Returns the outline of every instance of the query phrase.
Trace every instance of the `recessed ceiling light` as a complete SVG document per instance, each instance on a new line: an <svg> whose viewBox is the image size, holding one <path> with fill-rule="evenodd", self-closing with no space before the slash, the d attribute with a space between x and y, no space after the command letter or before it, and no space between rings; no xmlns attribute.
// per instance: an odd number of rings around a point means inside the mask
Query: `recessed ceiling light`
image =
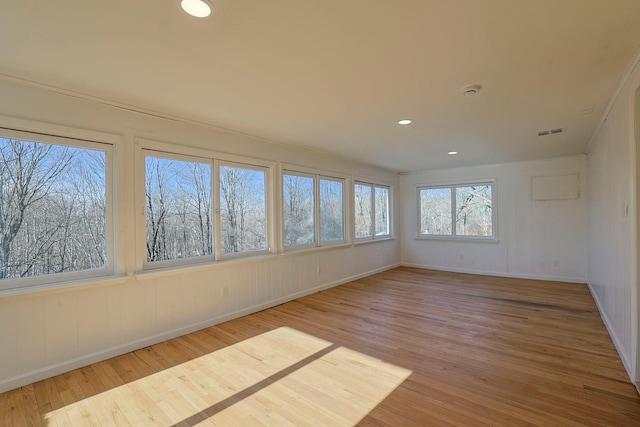
<svg viewBox="0 0 640 427"><path fill-rule="evenodd" d="M456 151L449 151L448 154L451 155L455 155L459 153Z"/></svg>
<svg viewBox="0 0 640 427"><path fill-rule="evenodd" d="M412 123L412 120L408 119L405 119L398 121L398 124L401 125L407 125Z"/></svg>
<svg viewBox="0 0 640 427"><path fill-rule="evenodd" d="M181 6L184 11L190 15L195 17L202 18L208 17L212 13L213 7L212 3L207 0L181 0Z"/></svg>

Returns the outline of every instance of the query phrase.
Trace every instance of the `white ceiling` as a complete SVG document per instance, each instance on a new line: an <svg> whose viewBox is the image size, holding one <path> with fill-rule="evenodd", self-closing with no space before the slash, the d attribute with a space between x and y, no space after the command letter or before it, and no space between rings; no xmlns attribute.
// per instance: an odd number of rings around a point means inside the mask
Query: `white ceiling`
<svg viewBox="0 0 640 427"><path fill-rule="evenodd" d="M200 20L184 14L177 0L54 0L3 1L0 14L0 73L154 112L193 120L285 143L310 147L400 172L516 161L583 153L616 87L640 45L640 0L215 0L216 15ZM459 88L471 84L483 85L476 97L462 97ZM567 133L539 138L536 131L564 127ZM402 127L396 122L410 117L415 123ZM456 157L445 154L451 149L461 152Z"/></svg>

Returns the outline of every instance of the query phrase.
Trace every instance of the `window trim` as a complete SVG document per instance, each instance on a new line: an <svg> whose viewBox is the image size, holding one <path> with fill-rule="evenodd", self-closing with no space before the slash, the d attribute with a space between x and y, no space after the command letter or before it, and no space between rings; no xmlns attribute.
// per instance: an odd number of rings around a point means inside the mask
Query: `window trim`
<svg viewBox="0 0 640 427"><path fill-rule="evenodd" d="M140 161L138 165L142 175L141 184L137 186L139 193L139 198L142 202L142 218L140 226L141 230L138 236L141 240L139 244L141 252L142 268L145 271L214 262L216 254L215 249L215 226L212 237L213 241L211 242L214 249L212 254L200 256L157 261L149 261L147 256L146 245L147 241L146 204L146 159L149 153L154 153L151 157L164 159L207 164L211 165L211 196L212 202L211 211L215 218L214 206L214 202L216 195L214 184L215 184L215 171L212 159L197 156L173 153L168 152L145 147L140 149Z"/></svg>
<svg viewBox="0 0 640 427"><path fill-rule="evenodd" d="M374 240L379 239L377 240L389 238L392 236L391 231L391 190L390 186L378 185L374 184L373 189L374 193L374 205L373 216L375 220L375 216L376 218L375 201L376 198L375 193L378 188L387 190L387 233L383 234L376 234L376 224L374 220L373 227L374 234Z"/></svg>
<svg viewBox="0 0 640 427"><path fill-rule="evenodd" d="M279 205L281 231L280 236L280 240L283 252L301 251L338 246L349 243L350 230L348 225L349 211L348 207L349 193L349 178L347 175L294 165L290 165L282 164L280 169L279 178L279 192L280 196ZM284 237L284 175L293 175L309 177L314 179L314 226L315 240L313 243L302 245L286 245ZM343 186L342 202L343 232L343 240L321 241L320 218L320 179L326 180L342 182Z"/></svg>
<svg viewBox="0 0 640 427"><path fill-rule="evenodd" d="M353 217L353 237L355 243L361 243L382 240L394 239L393 214L393 186L385 184L357 179L355 179L352 186L354 212ZM355 211L355 185L369 186L372 192L371 209L371 235L363 237L356 237L356 231L355 222L356 218ZM388 213L388 233L379 235L375 234L376 227L375 220L376 216L375 203L375 192L376 188L382 188L387 189L388 193L387 207Z"/></svg>
<svg viewBox="0 0 640 427"><path fill-rule="evenodd" d="M281 174L282 184L281 222L282 222L282 246L284 251L299 250L303 250L318 247L319 238L317 228L317 216L318 204L316 188L317 186L317 182L316 175L287 169L283 169ZM313 226L314 236L314 240L312 243L297 245L287 245L285 242L285 221L284 208L285 196L284 187L285 175L305 177L313 179L313 188L314 204L313 208L314 222Z"/></svg>
<svg viewBox="0 0 640 427"><path fill-rule="evenodd" d="M276 162L210 150L189 145L172 142L164 142L135 136L135 163L134 174L136 183L135 188L136 236L136 256L134 272L139 275L156 271L169 270L210 265L221 262L262 256L274 253L275 232L277 212L276 201L277 196L276 185ZM184 258L177 260L158 261L154 263L162 264L150 268L146 266L146 209L144 184L145 178L144 150L151 151L164 155L203 160L212 163L212 187L211 191L213 220L214 227L213 238L214 256ZM220 256L217 225L219 214L216 210L216 203L219 199L219 188L216 181L218 178L216 166L217 163L232 164L266 169L265 180L267 219L267 251L258 253L254 251Z"/></svg>
<svg viewBox="0 0 640 427"><path fill-rule="evenodd" d="M416 185L417 207L417 232L416 239L429 240L445 240L461 242L474 242L495 243L499 242L498 235L498 217L497 181L496 177L487 179L469 180L435 184L421 185ZM458 235L456 232L455 212L456 208L456 189L460 187L478 186L481 185L489 185L491 188L492 210L492 236L484 236ZM423 234L421 230L422 216L421 191L430 189L451 189L451 203L450 214L452 233L447 235Z"/></svg>
<svg viewBox="0 0 640 427"><path fill-rule="evenodd" d="M346 213L347 197L347 186L346 179L319 174L317 176L316 185L317 189L316 191L318 198L316 213L318 221L317 225L318 241L318 247L328 247L335 246L347 243L347 218ZM343 238L334 240L322 241L321 234L321 214L320 181L322 180L342 183L342 224Z"/></svg>
<svg viewBox="0 0 640 427"><path fill-rule="evenodd" d="M214 208L214 253L216 261L252 257L269 254L271 252L270 241L270 230L271 218L269 182L270 176L268 166L256 165L242 162L214 159L214 176L218 178L213 200ZM265 202L265 249L261 250L240 252L224 254L222 248L221 230L222 224L221 218L220 169L221 166L226 166L252 170L264 172L265 182L264 192Z"/></svg>
<svg viewBox="0 0 640 427"><path fill-rule="evenodd" d="M20 293L44 287L57 287L92 279L101 280L113 278L116 274L117 263L116 256L116 203L114 196L117 185L117 175L114 171L116 166L116 146L120 141L120 137L116 135L92 131L87 131L25 120L9 118L0 116L0 135L5 137L46 144L101 151L105 153L105 168L106 240L106 262L104 266L99 268L60 273L53 273L27 277L6 279L0 280L0 294L9 293Z"/></svg>

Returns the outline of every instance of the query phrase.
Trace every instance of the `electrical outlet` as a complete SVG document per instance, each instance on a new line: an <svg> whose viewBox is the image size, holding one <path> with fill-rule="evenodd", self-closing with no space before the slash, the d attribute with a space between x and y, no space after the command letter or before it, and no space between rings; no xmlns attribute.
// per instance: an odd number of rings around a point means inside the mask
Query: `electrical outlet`
<svg viewBox="0 0 640 427"><path fill-rule="evenodd" d="M229 289L228 285L225 285L221 287L221 297L224 298L228 297L229 295Z"/></svg>
<svg viewBox="0 0 640 427"><path fill-rule="evenodd" d="M554 266L555 268L559 268L560 266L559 260L555 259L557 260L554 260Z"/></svg>

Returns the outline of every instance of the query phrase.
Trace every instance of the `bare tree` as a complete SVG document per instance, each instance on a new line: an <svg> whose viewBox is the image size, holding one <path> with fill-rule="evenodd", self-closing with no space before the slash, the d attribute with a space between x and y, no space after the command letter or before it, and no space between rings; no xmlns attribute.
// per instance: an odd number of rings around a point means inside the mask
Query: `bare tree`
<svg viewBox="0 0 640 427"><path fill-rule="evenodd" d="M71 193L75 195L78 214L76 221L76 232L73 239L76 245L76 250L79 254L78 257L93 266L98 265L105 265L106 261L107 226L106 185L105 179L106 163L106 156L102 153L94 151L84 151L78 160L82 163L75 168L75 172L72 177L72 186Z"/></svg>
<svg viewBox="0 0 640 427"><path fill-rule="evenodd" d="M224 253L233 253L260 250L266 249L266 212L265 189L265 171L225 165L220 167L220 185L221 231L222 249Z"/></svg>
<svg viewBox="0 0 640 427"><path fill-rule="evenodd" d="M146 188L146 211L147 233L147 257L148 261L156 261L166 259L166 224L167 208L166 203L167 199L165 177L159 159L152 157L148 157L146 161L146 180L145 184Z"/></svg>
<svg viewBox="0 0 640 427"><path fill-rule="evenodd" d="M319 185L320 193L319 197L320 209L320 239L324 242L344 239L343 189L343 182L334 180L320 179Z"/></svg>
<svg viewBox="0 0 640 427"><path fill-rule="evenodd" d="M371 236L373 232L372 227L373 222L372 221L372 187L369 185L356 184L354 187L355 221L355 232L356 238Z"/></svg>
<svg viewBox="0 0 640 427"><path fill-rule="evenodd" d="M194 163L191 170L195 194L195 206L197 213L197 220L199 232L199 237L202 254L209 254L213 253L212 243L212 231L211 198L211 180L206 175L203 168L199 165Z"/></svg>
<svg viewBox="0 0 640 427"><path fill-rule="evenodd" d="M420 190L421 217L420 234L447 235L452 235L451 200L451 188L430 188Z"/></svg>
<svg viewBox="0 0 640 427"><path fill-rule="evenodd" d="M284 237L285 245L290 246L313 243L315 241L314 218L314 189L313 178L303 176L288 174L283 175L284 211Z"/></svg>
<svg viewBox="0 0 640 427"><path fill-rule="evenodd" d="M212 242L211 189L211 166L206 163L169 159L151 156L146 157L146 211L147 259L151 262L209 255L213 253Z"/></svg>
<svg viewBox="0 0 640 427"><path fill-rule="evenodd" d="M460 187L456 188L456 234L463 235L469 235L484 236L491 235L492 218L491 211L492 207L491 188L488 184L476 186Z"/></svg>
<svg viewBox="0 0 640 427"><path fill-rule="evenodd" d="M28 210L46 196L57 178L71 162L73 156L67 148L46 144L9 139L0 139L0 279L7 278L18 266L10 266L11 252L11 245L21 228Z"/></svg>
<svg viewBox="0 0 640 427"><path fill-rule="evenodd" d="M375 232L376 236L389 234L390 230L389 217L389 189L382 187L375 187L374 196L375 225Z"/></svg>

